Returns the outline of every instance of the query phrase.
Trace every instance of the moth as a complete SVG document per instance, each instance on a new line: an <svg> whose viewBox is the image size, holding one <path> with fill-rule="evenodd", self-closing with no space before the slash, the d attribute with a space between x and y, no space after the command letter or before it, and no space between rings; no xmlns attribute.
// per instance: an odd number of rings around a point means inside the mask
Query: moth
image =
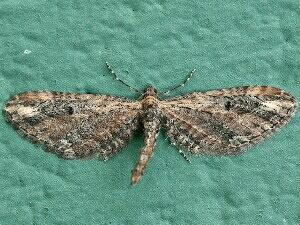
<svg viewBox="0 0 300 225"><path fill-rule="evenodd" d="M144 130L144 145L141 149L137 162L132 171L131 183L136 184L144 173L145 168L153 153L156 141L160 128L162 128L170 142L186 153L198 155L211 155L215 156L236 155L267 137L287 123L294 114L296 109L296 102L294 97L280 89L268 86L248 86L202 92L196 92L168 99L161 99L154 87L149 86L141 95L138 101L133 101L125 98L106 95L68 93L62 92L33 91L19 94L8 100L4 108L4 113L9 123L24 136L34 142L44 145L47 150L65 159L84 159L93 156L106 160L121 150L132 136L135 130ZM127 86L129 85L117 77L111 66L107 64L108 69L115 78ZM172 90L182 86L191 78L195 70L193 70L182 84L175 86ZM139 90L129 87L137 92Z"/></svg>

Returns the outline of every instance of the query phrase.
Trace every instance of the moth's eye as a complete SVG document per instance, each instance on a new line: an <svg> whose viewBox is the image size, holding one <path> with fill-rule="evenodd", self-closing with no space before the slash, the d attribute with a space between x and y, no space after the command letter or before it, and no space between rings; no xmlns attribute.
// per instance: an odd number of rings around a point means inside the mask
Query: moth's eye
<svg viewBox="0 0 300 225"><path fill-rule="evenodd" d="M71 106L67 106L67 111L69 115L70 115L74 114L74 110L75 111L73 107Z"/></svg>

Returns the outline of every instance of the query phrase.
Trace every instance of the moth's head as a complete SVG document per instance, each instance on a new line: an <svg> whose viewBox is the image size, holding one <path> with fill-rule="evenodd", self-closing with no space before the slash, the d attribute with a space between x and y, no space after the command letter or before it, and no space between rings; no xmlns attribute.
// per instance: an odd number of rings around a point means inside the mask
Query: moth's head
<svg viewBox="0 0 300 225"><path fill-rule="evenodd" d="M144 90L143 96L145 97L150 96L156 96L157 94L157 90L152 86L150 86L148 87Z"/></svg>

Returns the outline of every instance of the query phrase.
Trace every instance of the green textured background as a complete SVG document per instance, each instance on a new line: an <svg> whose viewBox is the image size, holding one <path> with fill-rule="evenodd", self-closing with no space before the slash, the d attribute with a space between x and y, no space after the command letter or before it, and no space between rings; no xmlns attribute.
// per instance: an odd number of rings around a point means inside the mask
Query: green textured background
<svg viewBox="0 0 300 225"><path fill-rule="evenodd" d="M172 94L179 95L193 91L202 91L242 85L268 85L280 87L300 99L300 47L300 0L246 1L220 0L190 1L168 0L145 1L129 0L118 1L22 0L1 0L0 5L0 97L1 107L10 96L27 90L47 90L109 94L137 98L128 89L112 79L105 67L104 61L109 61L123 80L141 89L152 83L159 90L163 90L183 80L189 70L197 68L197 74L189 84ZM300 202L299 198L300 182L300 143L299 112L293 120L283 129L271 138L238 157L203 157L191 158L192 164L188 164L165 139L163 135L159 136L155 153L140 183L135 188L129 185L130 172L135 163L142 140L142 134L137 134L123 151L111 160L104 162L96 160L82 161L66 161L43 151L18 135L1 116L0 157L0 225L38 224L217 224L300 224Z"/></svg>

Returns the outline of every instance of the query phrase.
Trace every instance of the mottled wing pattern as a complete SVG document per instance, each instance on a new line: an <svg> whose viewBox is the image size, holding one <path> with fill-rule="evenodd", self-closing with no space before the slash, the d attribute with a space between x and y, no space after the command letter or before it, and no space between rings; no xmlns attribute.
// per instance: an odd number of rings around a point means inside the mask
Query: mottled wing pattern
<svg viewBox="0 0 300 225"><path fill-rule="evenodd" d="M138 119L140 110L140 106L139 102L132 102L123 98L103 95L62 93L52 92L29 92L13 96L6 104L4 110L7 119L21 134L35 142L46 145L46 149L64 158L69 159L85 158L96 154L102 159L106 159L125 145L138 125Z"/></svg>
<svg viewBox="0 0 300 225"><path fill-rule="evenodd" d="M247 147L257 143L288 122L294 113L296 108L296 103L294 98L280 89L266 86L249 86L211 91L203 93L197 92L159 102L163 116L163 126L171 142L181 148L191 153L197 154L218 155L234 155L239 153Z"/></svg>

